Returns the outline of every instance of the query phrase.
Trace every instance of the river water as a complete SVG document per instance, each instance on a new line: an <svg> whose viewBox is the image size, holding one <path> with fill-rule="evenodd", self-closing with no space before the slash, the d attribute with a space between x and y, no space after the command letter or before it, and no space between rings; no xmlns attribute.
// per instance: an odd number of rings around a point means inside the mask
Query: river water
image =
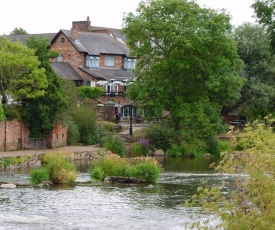
<svg viewBox="0 0 275 230"><path fill-rule="evenodd" d="M190 198L196 191L197 187L203 183L207 178L213 185L221 182L224 178L220 175L215 173L209 166L212 162L219 161L214 159L176 158L164 158L160 160L163 168L160 179L156 185L108 185L64 187L57 187L50 189L18 188L14 189L0 189L0 229L41 230L57 229L76 230L96 229L103 230L107 229L132 230L143 229L170 230L185 229L186 224L193 221L190 216L194 210L187 209L184 205L185 200ZM12 173L4 172L0 173L0 181L19 182L23 183L28 180L28 175L24 170ZM80 172L78 176L77 181L85 182L90 180L87 170L83 165L79 167ZM208 218L207 213L204 218Z"/></svg>

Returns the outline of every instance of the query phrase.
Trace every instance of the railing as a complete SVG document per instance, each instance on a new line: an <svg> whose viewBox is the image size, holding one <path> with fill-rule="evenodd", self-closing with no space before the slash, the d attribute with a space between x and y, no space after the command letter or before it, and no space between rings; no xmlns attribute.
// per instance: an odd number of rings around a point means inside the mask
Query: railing
<svg viewBox="0 0 275 230"><path fill-rule="evenodd" d="M46 148L46 146L45 139L43 138L28 138L27 141L26 148L29 149L41 149Z"/></svg>

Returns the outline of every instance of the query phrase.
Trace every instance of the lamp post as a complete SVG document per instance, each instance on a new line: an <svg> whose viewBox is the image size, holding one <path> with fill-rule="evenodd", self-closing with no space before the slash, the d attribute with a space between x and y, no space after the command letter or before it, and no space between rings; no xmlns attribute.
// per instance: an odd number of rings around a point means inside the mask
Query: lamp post
<svg viewBox="0 0 275 230"><path fill-rule="evenodd" d="M130 112L129 110L130 114L130 121L129 134L130 135L132 136L132 121L133 117L132 114L133 116L132 111L132 103L131 101L129 108Z"/></svg>

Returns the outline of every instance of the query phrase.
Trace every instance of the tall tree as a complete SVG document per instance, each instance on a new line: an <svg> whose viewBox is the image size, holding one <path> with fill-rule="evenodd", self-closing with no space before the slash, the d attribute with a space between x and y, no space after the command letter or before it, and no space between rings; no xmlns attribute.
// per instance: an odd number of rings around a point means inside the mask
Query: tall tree
<svg viewBox="0 0 275 230"><path fill-rule="evenodd" d="M260 24L264 25L267 29L270 34L270 43L274 53L275 51L275 4L274 0L255 0L255 2L256 3L252 4L252 8L253 8L257 18Z"/></svg>
<svg viewBox="0 0 275 230"><path fill-rule="evenodd" d="M4 107L7 105L9 98L13 101L18 103L24 99L31 98L35 98L44 95L47 87L47 81L44 68L41 68L40 63L33 50L23 45L19 42L11 42L4 35L0 41L0 87L1 101Z"/></svg>
<svg viewBox="0 0 275 230"><path fill-rule="evenodd" d="M15 27L13 31L11 31L10 35L24 35L28 34L27 31L20 27L16 27L16 29Z"/></svg>
<svg viewBox="0 0 275 230"><path fill-rule="evenodd" d="M270 114L275 112L275 57L271 50L270 43L269 34L262 26L246 23L236 28L235 32L235 36L238 46L238 52L245 65L243 72L243 77L247 80L241 92L242 96L238 103L239 105L240 115L242 115L249 120L254 120L258 118L262 118Z"/></svg>
<svg viewBox="0 0 275 230"><path fill-rule="evenodd" d="M239 98L242 81L240 76L242 65L237 53L237 47L232 35L232 27L229 21L230 17L226 13L200 7L194 1L180 0L152 0L147 2L142 1L135 13L130 13L124 17L124 32L128 39L128 44L131 51L131 55L137 57L138 61L136 70L137 80L127 90L129 97L137 103L148 108L148 113L153 116L160 115L163 110L169 110L171 119L175 129L184 129L191 134L198 132L203 136L211 135L216 133L221 124L220 113L222 107L234 102ZM203 129L208 131L202 133Z"/></svg>
<svg viewBox="0 0 275 230"><path fill-rule="evenodd" d="M50 59L59 55L55 52L48 50L49 44L49 40L43 37L37 38L31 36L27 41L28 47L34 50L37 56L40 61L40 67L43 67L46 71L48 86L45 95L41 97L32 99L27 99L22 102L23 109L22 110L22 115L23 119L27 122L31 130L31 137L43 137L50 131L54 128L55 122L58 122L60 120L60 116L64 111L67 107L68 103L68 98L65 92L63 85L63 80L56 75L52 69L50 65Z"/></svg>

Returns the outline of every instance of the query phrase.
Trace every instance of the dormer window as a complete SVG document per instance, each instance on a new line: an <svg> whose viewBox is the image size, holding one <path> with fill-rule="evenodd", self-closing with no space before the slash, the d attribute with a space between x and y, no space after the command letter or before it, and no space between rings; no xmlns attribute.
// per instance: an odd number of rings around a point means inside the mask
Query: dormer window
<svg viewBox="0 0 275 230"><path fill-rule="evenodd" d="M88 55L86 57L86 67L89 68L99 68L99 63L100 57L96 56L92 56Z"/></svg>
<svg viewBox="0 0 275 230"><path fill-rule="evenodd" d="M128 57L124 58L124 64L123 62L124 69L135 69L136 65L136 59L130 58L126 58Z"/></svg>
<svg viewBox="0 0 275 230"><path fill-rule="evenodd" d="M105 59L105 66L114 66L114 57L112 56L106 56Z"/></svg>

